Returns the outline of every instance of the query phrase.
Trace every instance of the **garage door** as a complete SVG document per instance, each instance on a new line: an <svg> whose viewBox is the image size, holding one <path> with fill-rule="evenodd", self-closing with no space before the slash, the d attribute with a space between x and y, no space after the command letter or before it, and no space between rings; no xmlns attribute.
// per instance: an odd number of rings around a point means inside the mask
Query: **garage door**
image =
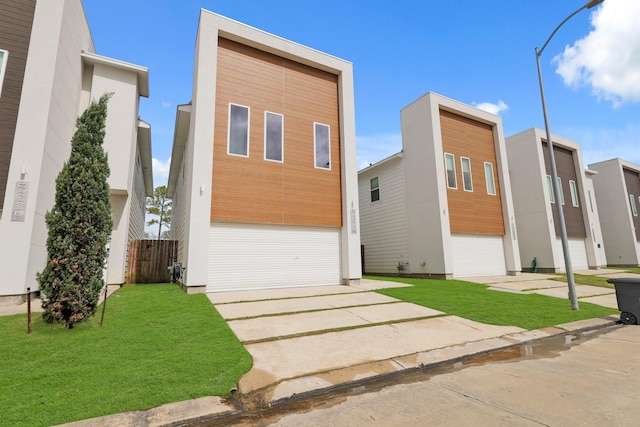
<svg viewBox="0 0 640 427"><path fill-rule="evenodd" d="M503 240L502 236L493 236L461 235L460 234L451 236L453 261L453 277L460 277L489 276L498 275L506 275L506 269Z"/></svg>
<svg viewBox="0 0 640 427"><path fill-rule="evenodd" d="M341 284L340 258L340 229L336 228L222 223L213 223L210 229L210 239L209 262L207 292L235 290L260 289Z"/></svg>
<svg viewBox="0 0 640 427"><path fill-rule="evenodd" d="M573 270L585 270L589 269L585 243L584 239L568 239L570 257ZM557 238L555 242L556 259L557 267L563 272L565 272L565 267L564 256L561 239Z"/></svg>

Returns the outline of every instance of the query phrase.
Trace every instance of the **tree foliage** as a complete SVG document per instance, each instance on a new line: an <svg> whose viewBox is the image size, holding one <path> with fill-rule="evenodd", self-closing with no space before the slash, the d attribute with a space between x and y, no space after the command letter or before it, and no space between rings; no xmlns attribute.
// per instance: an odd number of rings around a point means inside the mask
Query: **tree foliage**
<svg viewBox="0 0 640 427"><path fill-rule="evenodd" d="M168 228L170 227L172 214L172 201L167 196L167 187L163 185L155 188L154 191L153 196L147 198L147 207L146 209L148 214L154 217L146 223L149 227L158 224L158 228L157 239L164 238L168 238ZM163 234L162 229L163 225L167 227Z"/></svg>
<svg viewBox="0 0 640 427"><path fill-rule="evenodd" d="M74 324L88 319L95 313L101 291L104 285L104 269L107 252L107 244L113 228L108 180L110 171L106 154L102 146L104 140L108 101L111 95L105 94L88 108L76 121L76 131L72 138L70 156L56 179L55 207L44 217L48 228L47 249L48 255L47 264L37 278L43 295L43 319L49 323L60 323L71 329Z"/></svg>

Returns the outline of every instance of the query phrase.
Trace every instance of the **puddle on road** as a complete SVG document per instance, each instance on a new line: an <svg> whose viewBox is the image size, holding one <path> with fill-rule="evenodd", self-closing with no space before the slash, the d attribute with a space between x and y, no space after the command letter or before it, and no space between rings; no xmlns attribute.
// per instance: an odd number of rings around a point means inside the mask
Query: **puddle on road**
<svg viewBox="0 0 640 427"><path fill-rule="evenodd" d="M272 390L260 390L244 396L238 395L230 397L225 403L233 404L241 413L192 425L212 427L225 426L243 426L266 427L289 415L304 413L319 409L325 409L344 402L348 397L368 393L373 393L389 386L427 381L438 375L455 372L471 367L491 363L512 363L526 360L554 358L576 346L603 333L611 331L610 327L592 331L562 334L525 343L516 343L511 347L487 353L394 373L371 378L346 385L336 386L324 391L309 393L280 401L273 405L265 403Z"/></svg>

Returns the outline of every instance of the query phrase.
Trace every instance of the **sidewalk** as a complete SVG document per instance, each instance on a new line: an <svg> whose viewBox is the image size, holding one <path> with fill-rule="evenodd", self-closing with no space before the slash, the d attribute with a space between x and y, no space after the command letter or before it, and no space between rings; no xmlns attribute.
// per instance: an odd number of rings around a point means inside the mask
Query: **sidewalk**
<svg viewBox="0 0 640 427"><path fill-rule="evenodd" d="M525 351L523 346L536 340L614 326L618 318L614 316L577 322L539 330L528 331L518 327L498 326L479 323L375 293L373 289L409 286L401 283L362 279L357 286L332 286L216 293L207 295L253 358L253 367L239 380L238 391L244 395L251 395L257 404L267 406L298 397L434 366L454 368L500 351ZM217 397L207 397L153 408L72 423L67 426L160 426L175 423L186 425L191 421L221 418L239 413L239 409ZM496 291L539 293L566 298L566 283L547 280L549 276L524 274L512 277L465 279L489 284ZM601 300L601 305L617 307L614 290L577 286L578 295Z"/></svg>

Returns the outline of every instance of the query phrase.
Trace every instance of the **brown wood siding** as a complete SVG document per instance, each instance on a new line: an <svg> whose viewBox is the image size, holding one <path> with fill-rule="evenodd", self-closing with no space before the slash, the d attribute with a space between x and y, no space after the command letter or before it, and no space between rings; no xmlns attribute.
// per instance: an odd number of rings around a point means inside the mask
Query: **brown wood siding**
<svg viewBox="0 0 640 427"><path fill-rule="evenodd" d="M22 88L36 1L32 0L10 1L0 0L0 49L8 51L8 58L0 100L0 208L2 210L7 186L9 169Z"/></svg>
<svg viewBox="0 0 640 427"><path fill-rule="evenodd" d="M340 162L340 143L337 76L225 39L219 38L218 59L211 216L212 221L330 226L342 226ZM249 127L249 158L227 155L227 139L229 103L239 104L250 108ZM282 114L284 129L284 161L280 163L264 160L264 111ZM314 121L331 126L331 170L315 169L314 164Z"/></svg>
<svg viewBox="0 0 640 427"><path fill-rule="evenodd" d="M636 208L639 216L633 216L633 212L632 214L633 222L635 229L636 240L640 242L640 177L638 172L623 168L625 182L627 190L627 203L630 204L629 195L633 195L635 200Z"/></svg>
<svg viewBox="0 0 640 427"><path fill-rule="evenodd" d="M565 203L563 207L567 236L571 238L586 238L586 232L582 210L582 204L584 199L581 195L578 186L574 160L572 151L554 145L554 154L556 165L557 174L561 181L562 191ZM569 180L575 181L578 194L578 207L574 207L572 203ZM549 159L547 142L542 142L545 165L547 175L551 176L551 171ZM552 203L552 211L556 234L557 237L561 237L556 205ZM560 202L559 197L556 197L556 203Z"/></svg>
<svg viewBox="0 0 640 427"><path fill-rule="evenodd" d="M491 235L504 235L504 221L502 212L501 191L499 183L493 131L492 126L440 109L440 118L443 152L455 155L457 189L447 188L448 205L450 221L450 228L452 233ZM463 187L461 157L470 158L473 192L465 191ZM496 196L487 194L484 162L492 163L496 192Z"/></svg>

